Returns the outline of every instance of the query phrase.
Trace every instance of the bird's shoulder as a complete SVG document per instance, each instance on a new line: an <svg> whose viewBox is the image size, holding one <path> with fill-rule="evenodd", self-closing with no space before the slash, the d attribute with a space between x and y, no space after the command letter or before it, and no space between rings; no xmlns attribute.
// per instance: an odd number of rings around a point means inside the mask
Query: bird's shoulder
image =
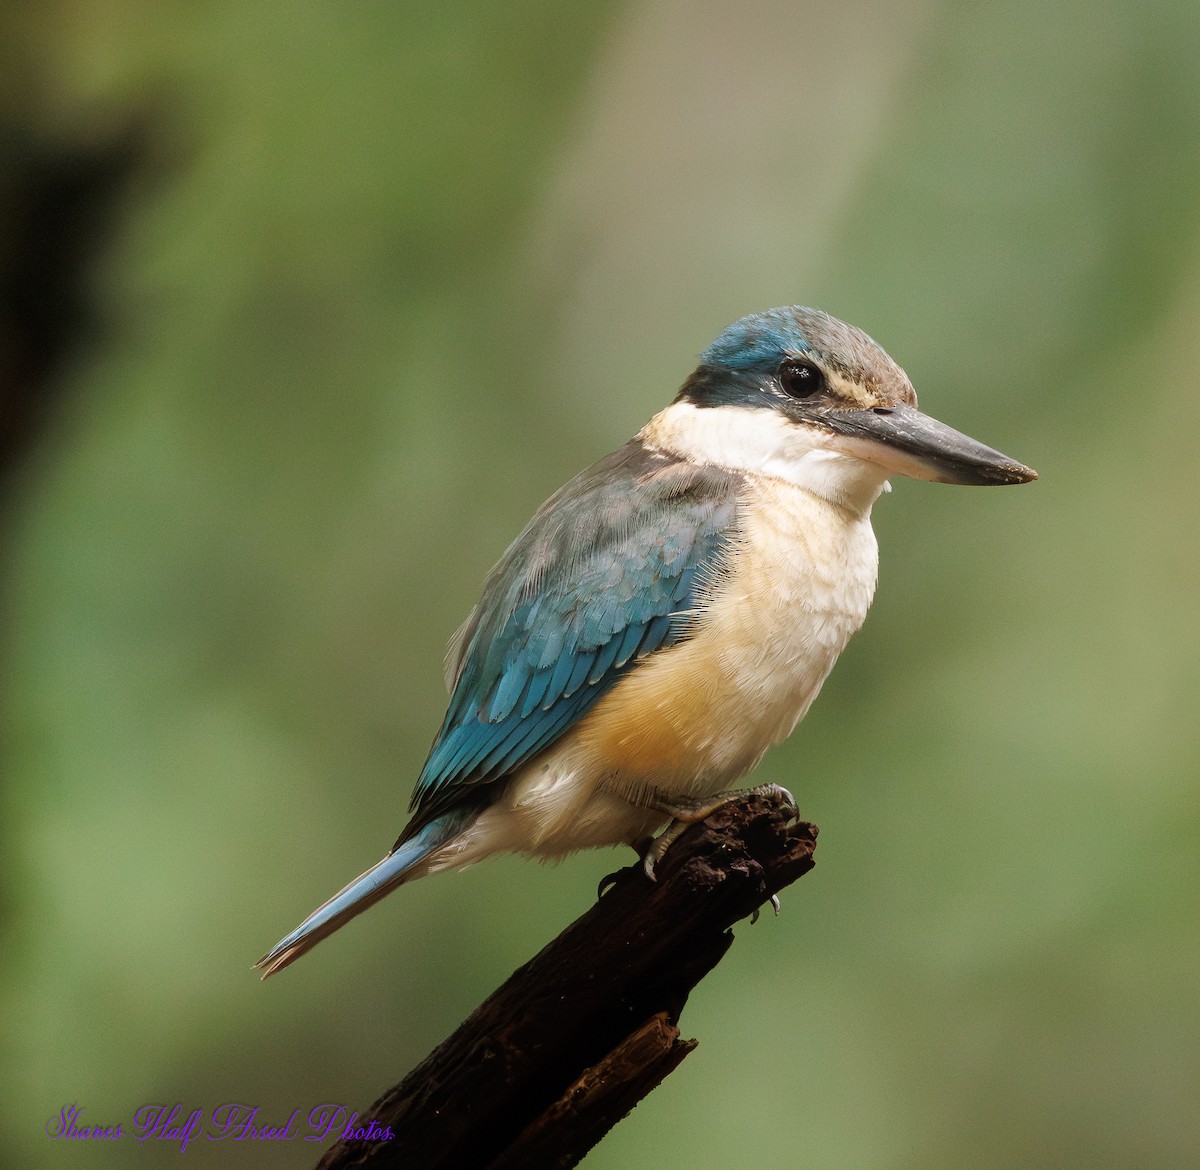
<svg viewBox="0 0 1200 1170"><path fill-rule="evenodd" d="M747 490L746 475L706 463L694 463L647 445L635 438L579 473L544 502L485 579L480 601L453 637L446 660L447 687L453 690L471 656L483 649L482 643L516 617L546 623L556 615L553 599L569 603L573 613L611 609L613 622L632 615L628 608L635 598L657 593L714 543L728 537L737 524L738 505ZM602 637L606 628L603 622L586 631L587 621L575 621L579 637Z"/></svg>

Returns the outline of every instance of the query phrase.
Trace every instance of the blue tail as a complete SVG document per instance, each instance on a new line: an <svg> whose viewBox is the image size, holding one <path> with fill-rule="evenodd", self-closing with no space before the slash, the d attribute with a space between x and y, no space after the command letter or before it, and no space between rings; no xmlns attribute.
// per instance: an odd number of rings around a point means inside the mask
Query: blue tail
<svg viewBox="0 0 1200 1170"><path fill-rule="evenodd" d="M265 978L287 966L354 917L381 899L392 890L413 876L412 870L465 827L464 818L458 809L438 817L323 904L255 964Z"/></svg>

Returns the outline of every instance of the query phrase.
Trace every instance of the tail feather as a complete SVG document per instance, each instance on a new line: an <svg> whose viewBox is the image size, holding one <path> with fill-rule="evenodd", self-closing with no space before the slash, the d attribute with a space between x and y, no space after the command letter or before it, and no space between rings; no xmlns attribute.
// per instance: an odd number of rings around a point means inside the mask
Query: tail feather
<svg viewBox="0 0 1200 1170"><path fill-rule="evenodd" d="M461 830L461 817L447 815L436 819L346 886L314 911L293 931L284 938L254 965L264 979L292 963L322 940L413 876L412 870Z"/></svg>

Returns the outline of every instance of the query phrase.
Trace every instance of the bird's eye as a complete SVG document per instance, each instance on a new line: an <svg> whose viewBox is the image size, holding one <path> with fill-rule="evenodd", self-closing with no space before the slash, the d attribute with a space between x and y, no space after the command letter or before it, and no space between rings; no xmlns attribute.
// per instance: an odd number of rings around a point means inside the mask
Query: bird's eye
<svg viewBox="0 0 1200 1170"><path fill-rule="evenodd" d="M813 364L802 361L788 361L781 365L778 376L781 387L786 394L797 399L808 398L826 389L825 377L821 370Z"/></svg>

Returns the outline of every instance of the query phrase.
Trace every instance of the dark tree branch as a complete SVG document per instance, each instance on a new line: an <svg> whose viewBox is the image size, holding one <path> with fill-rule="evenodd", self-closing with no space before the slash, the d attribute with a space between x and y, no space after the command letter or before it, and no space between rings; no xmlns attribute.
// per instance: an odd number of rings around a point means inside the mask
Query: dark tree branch
<svg viewBox="0 0 1200 1170"><path fill-rule="evenodd" d="M391 1141L340 1141L326 1152L319 1170L354 1167L450 1170L466 1166L505 1170L565 1170L576 1162L694 1049L696 1041L680 1040L676 1023L691 990L721 959L733 941L731 924L754 913L774 894L812 868L816 829L804 823L790 824L787 811L772 798L749 793L688 830L659 862L657 883L651 883L636 866L624 871L599 901L508 980L406 1078L383 1095L356 1125L391 1129Z"/></svg>

